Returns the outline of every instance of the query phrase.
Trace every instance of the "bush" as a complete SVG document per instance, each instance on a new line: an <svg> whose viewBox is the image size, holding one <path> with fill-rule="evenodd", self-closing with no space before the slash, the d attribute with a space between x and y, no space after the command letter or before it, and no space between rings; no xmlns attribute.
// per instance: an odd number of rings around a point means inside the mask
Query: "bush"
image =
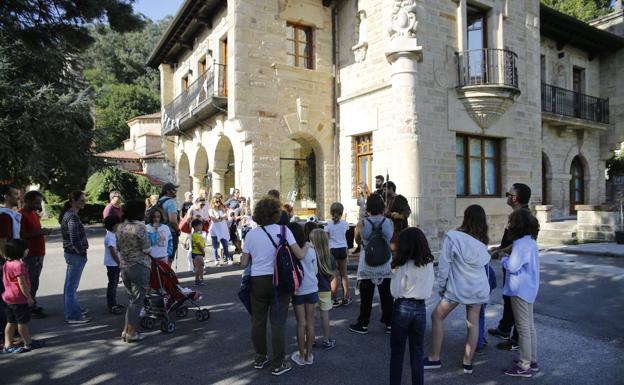
<svg viewBox="0 0 624 385"><path fill-rule="evenodd" d="M159 188L149 183L148 179L142 176L133 174L115 166L111 166L98 171L89 177L86 185L85 192L88 202L101 203L108 203L110 191L117 190L121 192L124 201L137 200L143 200L152 194L158 194Z"/></svg>

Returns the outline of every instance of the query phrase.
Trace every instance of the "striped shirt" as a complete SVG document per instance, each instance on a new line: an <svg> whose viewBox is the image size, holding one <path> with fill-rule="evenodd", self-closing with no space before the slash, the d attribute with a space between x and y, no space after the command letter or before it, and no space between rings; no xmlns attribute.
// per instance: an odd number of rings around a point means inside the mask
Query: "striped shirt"
<svg viewBox="0 0 624 385"><path fill-rule="evenodd" d="M61 222L61 227L63 242L63 248L66 253L77 254L83 256L87 256L87 251L89 246L84 227L77 213L72 209L70 209L65 212Z"/></svg>

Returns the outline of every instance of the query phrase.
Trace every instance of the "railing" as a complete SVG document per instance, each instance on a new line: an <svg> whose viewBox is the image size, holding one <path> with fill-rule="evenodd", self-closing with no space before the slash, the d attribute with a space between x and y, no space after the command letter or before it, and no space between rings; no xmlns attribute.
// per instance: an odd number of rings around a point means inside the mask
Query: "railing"
<svg viewBox="0 0 624 385"><path fill-rule="evenodd" d="M186 114L191 114L191 111L207 99L214 97L227 97L227 92L226 75L227 77L226 65L215 63L211 67L198 77L199 78L189 85L188 88L175 98L172 102L165 106L165 113L168 118L174 121L181 118Z"/></svg>
<svg viewBox="0 0 624 385"><path fill-rule="evenodd" d="M595 97L576 92L544 83L542 83L541 96L542 111L565 116L582 119L594 122L609 124L609 100Z"/></svg>
<svg viewBox="0 0 624 385"><path fill-rule="evenodd" d="M458 87L477 85L495 85L508 86L518 88L518 73L516 65L517 55L510 50L485 48L481 49L459 52L456 53L458 64Z"/></svg>

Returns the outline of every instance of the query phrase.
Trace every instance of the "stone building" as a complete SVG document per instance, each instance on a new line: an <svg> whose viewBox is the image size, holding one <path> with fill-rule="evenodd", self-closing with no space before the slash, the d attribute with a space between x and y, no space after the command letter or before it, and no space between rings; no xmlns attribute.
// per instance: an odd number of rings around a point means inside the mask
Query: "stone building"
<svg viewBox="0 0 624 385"><path fill-rule="evenodd" d="M548 209L551 218L574 216L576 205L603 203L605 198L604 163L623 136L624 88L621 70L624 41L615 30L621 17L591 26L543 6L536 0L229 0L186 0L150 57L148 65L160 68L163 128L166 156L173 161L181 188L197 190L207 185L213 192L228 192L235 186L254 201L273 188L278 188L300 213L327 216L330 204L339 199L348 209L347 220L355 221L355 187L358 182L374 183L374 175L389 175L413 208L411 222L423 227L435 249L444 233L460 223L465 207L480 203L489 215L492 239L499 239L509 211L504 194L513 182L526 182L533 190L532 202Z"/></svg>

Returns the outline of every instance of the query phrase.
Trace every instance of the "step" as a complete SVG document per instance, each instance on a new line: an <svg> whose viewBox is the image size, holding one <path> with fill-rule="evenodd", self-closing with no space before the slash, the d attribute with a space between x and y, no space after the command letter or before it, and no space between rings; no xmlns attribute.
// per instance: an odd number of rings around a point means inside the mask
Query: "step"
<svg viewBox="0 0 624 385"><path fill-rule="evenodd" d="M542 237L538 238L538 245L541 246L546 246L550 247L555 246L559 246L572 245L577 244L577 240L575 239L564 239L544 238L540 238Z"/></svg>
<svg viewBox="0 0 624 385"><path fill-rule="evenodd" d="M543 238L564 239L576 239L576 231L566 231L547 229L541 229L538 235L538 238Z"/></svg>
<svg viewBox="0 0 624 385"><path fill-rule="evenodd" d="M575 221L563 221L559 222L551 222L545 223L540 225L540 228L544 230L554 230L571 231L575 230L577 226L577 222Z"/></svg>

